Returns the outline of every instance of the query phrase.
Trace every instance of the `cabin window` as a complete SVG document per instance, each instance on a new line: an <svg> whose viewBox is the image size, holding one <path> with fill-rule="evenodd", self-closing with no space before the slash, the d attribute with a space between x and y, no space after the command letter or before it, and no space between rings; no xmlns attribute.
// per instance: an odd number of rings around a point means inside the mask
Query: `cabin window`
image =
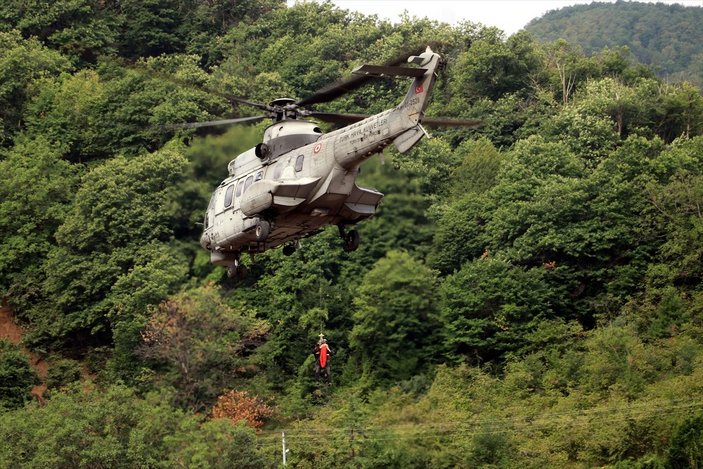
<svg viewBox="0 0 703 469"><path fill-rule="evenodd" d="M247 178L244 185L244 191L250 187L253 182L254 176L253 178L253 175Z"/></svg>
<svg viewBox="0 0 703 469"><path fill-rule="evenodd" d="M304 159L304 155L299 155L296 160L295 166L295 170L296 172L300 172L302 170L303 166Z"/></svg>
<svg viewBox="0 0 703 469"><path fill-rule="evenodd" d="M232 183L227 189L225 195L224 204L225 208L230 207L232 204L235 186Z"/></svg>
<svg viewBox="0 0 703 469"><path fill-rule="evenodd" d="M240 197L242 195L244 184L244 179L240 179L242 180L239 180L238 185L237 183L236 197Z"/></svg>
<svg viewBox="0 0 703 469"><path fill-rule="evenodd" d="M254 182L261 180L263 177L263 171L259 171L258 173L257 171Z"/></svg>

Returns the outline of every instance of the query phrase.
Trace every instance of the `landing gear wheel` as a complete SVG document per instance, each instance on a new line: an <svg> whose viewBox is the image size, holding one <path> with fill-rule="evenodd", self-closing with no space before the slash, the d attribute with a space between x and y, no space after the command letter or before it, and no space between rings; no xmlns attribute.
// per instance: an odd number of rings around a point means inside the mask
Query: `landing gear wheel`
<svg viewBox="0 0 703 469"><path fill-rule="evenodd" d="M358 249L360 242L360 236L357 230L352 230L347 233L343 236L344 242L344 251L348 252L352 252Z"/></svg>
<svg viewBox="0 0 703 469"><path fill-rule="evenodd" d="M291 256L296 250L296 246L293 244L286 244L282 249L282 253L286 256Z"/></svg>
<svg viewBox="0 0 703 469"><path fill-rule="evenodd" d="M244 278L248 275L249 269L244 265L243 265L237 260L234 264L230 265L227 269L227 274L229 278L240 278L238 279Z"/></svg>
<svg viewBox="0 0 703 469"><path fill-rule="evenodd" d="M270 223L265 220L260 220L257 224L255 229L256 241L261 242L265 241L268 237L270 232Z"/></svg>

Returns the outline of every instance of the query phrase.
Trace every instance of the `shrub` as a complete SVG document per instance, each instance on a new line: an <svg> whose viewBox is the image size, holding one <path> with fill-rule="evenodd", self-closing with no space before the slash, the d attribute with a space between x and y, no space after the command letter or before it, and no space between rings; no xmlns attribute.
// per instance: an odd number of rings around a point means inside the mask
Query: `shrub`
<svg viewBox="0 0 703 469"><path fill-rule="evenodd" d="M31 369L28 358L20 349L19 347L5 340L0 340L0 411L22 407L31 397L30 392L34 385L39 383L39 379L35 372Z"/></svg>

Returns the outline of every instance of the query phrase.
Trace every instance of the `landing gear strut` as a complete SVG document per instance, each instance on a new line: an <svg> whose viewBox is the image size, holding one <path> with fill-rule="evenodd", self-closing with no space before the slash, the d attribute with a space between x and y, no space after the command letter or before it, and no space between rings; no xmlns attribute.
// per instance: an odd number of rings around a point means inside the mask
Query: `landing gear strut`
<svg viewBox="0 0 703 469"><path fill-rule="evenodd" d="M227 271L227 276L230 278L235 278L237 275L239 268L238 264L239 263L228 266Z"/></svg>
<svg viewBox="0 0 703 469"><path fill-rule="evenodd" d="M357 230L353 229L347 232L344 227L344 225L338 225L341 237L344 243L343 248L345 252L351 252L357 250L360 244L360 236Z"/></svg>

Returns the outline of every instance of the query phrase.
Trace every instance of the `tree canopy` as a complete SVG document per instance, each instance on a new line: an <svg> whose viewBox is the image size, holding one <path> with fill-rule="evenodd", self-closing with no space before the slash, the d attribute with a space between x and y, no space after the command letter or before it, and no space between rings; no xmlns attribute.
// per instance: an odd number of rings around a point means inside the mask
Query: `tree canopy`
<svg viewBox="0 0 703 469"><path fill-rule="evenodd" d="M673 467L700 464L703 429L703 98L693 73L672 81L658 77L675 56L641 58L626 32L643 46L681 48L678 33L688 31L686 50L695 55L698 7L629 4L581 6L549 14L514 36L470 21L456 26L405 17L396 24L343 10L327 2L161 0L108 2L75 0L50 3L8 1L0 9L0 298L24 332L21 347L0 340L0 467L273 467L280 462L281 430L285 429L291 466L420 467ZM170 123L248 116L255 111L231 103L232 95L263 102L282 96L304 98L365 62L380 63L429 43L447 60L436 84L427 115L482 119L481 128L435 130L408 154L389 150L364 164L358 183L386 194L377 216L358 225L362 243L357 252L345 252L335 226L305 240L291 257L276 249L246 260L249 276L230 279L198 245L203 212L229 161L258 143L266 124L234 127L206 137L192 130L172 130ZM406 92L408 83L383 79L366 85L317 110L372 113L396 107ZM541 36L538 28L558 19L609 42L586 46L579 38ZM322 332L331 345L332 386L315 379L312 348ZM30 402L28 391L40 381L48 387L40 402ZM693 58L677 71L695 69Z"/></svg>
<svg viewBox="0 0 703 469"><path fill-rule="evenodd" d="M659 75L679 80L683 79L693 82L700 88L703 84L703 50L700 46L703 34L698 26L703 19L703 10L698 6L689 6L674 4L617 1L613 3L607 2L596 2L586 5L576 5L551 11L529 23L525 29L541 41L548 42L563 39L574 45L581 46L586 53L596 52L605 48L616 49L626 46L641 63L650 65Z"/></svg>

